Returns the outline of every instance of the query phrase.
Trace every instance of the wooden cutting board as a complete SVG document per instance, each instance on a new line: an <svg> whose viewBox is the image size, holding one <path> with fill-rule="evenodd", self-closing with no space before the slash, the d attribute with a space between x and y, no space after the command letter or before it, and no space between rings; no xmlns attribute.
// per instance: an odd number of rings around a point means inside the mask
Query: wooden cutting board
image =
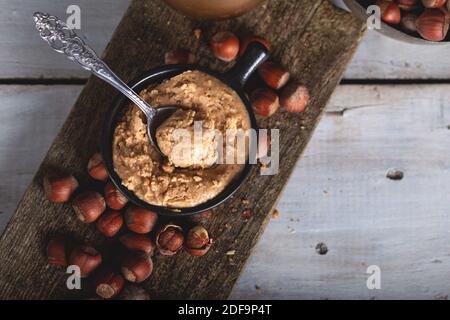
<svg viewBox="0 0 450 320"><path fill-rule="evenodd" d="M214 246L206 256L199 258L190 257L183 252L174 257L154 257L155 269L153 275L143 284L154 298L183 298L194 299L227 298L247 259L270 218L275 204L297 161L307 144L329 98L338 83L364 32L363 24L347 13L333 7L328 0L316 0L292 1L286 0L268 1L254 11L239 18L218 22L195 22L171 10L160 0L135 0L131 4L103 55L104 59L119 76L128 81L145 71L163 63L164 52L179 47L189 48L199 58L199 64L221 71L225 70L230 66L215 59L208 48L208 40L217 30L231 30L239 34L249 31L265 37L272 43L272 57L290 68L293 78L305 83L310 89L312 99L307 111L301 114L292 114L282 111L267 119L259 119L260 128L280 128L280 172L274 176L261 176L257 166L234 197L214 210L211 217L194 217L179 223L203 223L215 240ZM106 257L114 257L115 240L107 240L96 231L94 225L85 225L78 221L69 204L54 204L45 200L42 188L42 176L55 168L73 172L83 185L89 182L85 169L88 159L98 148L103 115L118 93L101 81L92 77L86 85L68 118L55 140L0 240L0 299L57 299L82 297L85 292L69 291L65 285L67 276L63 270L47 265L44 253L47 239L54 234L68 233L81 241L92 244L101 250ZM250 217L243 217L240 213L249 208L254 214ZM194 29L202 30L200 39L195 36Z"/></svg>

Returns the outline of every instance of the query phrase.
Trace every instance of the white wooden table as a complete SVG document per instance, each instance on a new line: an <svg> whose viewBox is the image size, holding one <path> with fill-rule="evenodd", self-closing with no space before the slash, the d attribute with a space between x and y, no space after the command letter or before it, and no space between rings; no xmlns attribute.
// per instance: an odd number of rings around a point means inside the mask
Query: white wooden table
<svg viewBox="0 0 450 320"><path fill-rule="evenodd" d="M282 299L407 298L446 299L450 291L450 205L450 73L450 57L445 47L421 47L403 44L369 31L345 76L348 84L341 85L334 94L306 152L286 188L278 206L281 216L272 220L237 284L231 298ZM0 131L0 231L5 227L32 176L81 89L88 74L61 56L52 53L34 33L31 16L35 10L46 11L63 16L69 3L81 6L82 32L99 52L103 49L126 8L129 0L62 0L57 2L49 0L0 0ZM369 290L366 285L367 269L371 264L381 268L381 290ZM404 173L403 180L391 180L385 176L391 168ZM328 251L324 256L315 252L318 243L326 244Z"/></svg>

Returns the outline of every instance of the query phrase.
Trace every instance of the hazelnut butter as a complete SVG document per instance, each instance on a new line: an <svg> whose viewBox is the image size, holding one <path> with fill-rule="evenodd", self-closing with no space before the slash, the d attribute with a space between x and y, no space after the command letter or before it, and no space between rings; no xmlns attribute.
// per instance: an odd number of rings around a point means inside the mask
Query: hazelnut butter
<svg viewBox="0 0 450 320"><path fill-rule="evenodd" d="M247 109L236 92L216 78L199 71L187 71L156 85L143 90L140 94L151 106L177 105L181 108L176 112L159 127L156 133L159 149L168 157L163 157L151 144L148 136L145 117L137 107L131 104L126 108L115 129L113 139L113 162L115 170L121 179L123 185L144 201L153 205L175 208L187 208L197 206L210 200L222 192L233 180L239 176L245 164L237 162L229 164L216 161L218 157L217 150L220 143L226 148L227 132L250 129L251 125ZM190 152L184 153L184 157L176 157L175 146L179 139L173 134L176 129L184 129L190 132L200 123L202 131L199 150L195 150L198 144ZM220 141L213 132L219 132L224 138ZM232 148L237 149L236 144L232 143Z"/></svg>

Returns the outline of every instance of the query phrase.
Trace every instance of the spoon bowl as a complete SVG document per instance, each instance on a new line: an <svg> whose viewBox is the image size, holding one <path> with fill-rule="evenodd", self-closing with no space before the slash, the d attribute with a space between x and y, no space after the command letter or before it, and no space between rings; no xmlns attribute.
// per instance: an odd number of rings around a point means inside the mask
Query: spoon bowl
<svg viewBox="0 0 450 320"><path fill-rule="evenodd" d="M179 107L175 106L162 106L157 108L156 107L156 111L151 121L147 123L147 130L150 141L153 146L157 148L160 153L164 156L165 156L163 152L160 149L157 142L156 136L156 132L159 126L172 115L178 110L180 109Z"/></svg>

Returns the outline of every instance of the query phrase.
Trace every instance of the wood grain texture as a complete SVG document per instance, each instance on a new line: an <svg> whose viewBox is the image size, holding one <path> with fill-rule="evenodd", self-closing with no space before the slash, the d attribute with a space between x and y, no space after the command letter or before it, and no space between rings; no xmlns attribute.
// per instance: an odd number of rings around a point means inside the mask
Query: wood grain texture
<svg viewBox="0 0 450 320"><path fill-rule="evenodd" d="M433 46L431 45L418 45L408 44L388 38L373 30L368 30L352 61L344 75L344 79L449 79L450 75L450 61L445 61L448 59L446 53L449 50L450 44Z"/></svg>
<svg viewBox="0 0 450 320"><path fill-rule="evenodd" d="M203 222L216 240L213 250L203 257L195 259L183 253L171 258L156 257L154 275L145 284L155 298L227 298L252 249L268 220L273 207L296 162L307 143L323 109L358 44L363 32L362 25L346 13L334 9L328 1L272 1L257 10L238 19L214 23L195 23L170 10L159 1L133 1L106 50L104 57L108 64L127 81L161 62L163 54L167 49L182 46L192 48L203 64L222 71L227 67L211 56L205 40L218 29L249 30L267 37L274 47L274 58L289 66L295 78L306 83L311 90L311 105L303 115L296 115L280 112L272 118L260 121L260 126L280 129L280 174L270 177L260 176L256 169L234 197L215 210L212 218ZM82 183L87 183L85 167L88 158L97 148L102 116L116 94L113 90L99 80L91 78L85 87L24 196L0 241L0 251L3 257L0 266L0 298L64 298L76 296L65 288L65 274L47 265L43 253L46 239L50 234L63 232L72 234L88 243L93 243L107 254L109 245L91 226L85 226L78 222L68 205L49 204L43 197L41 185L42 175L55 167L75 173ZM249 200L254 214L249 220L242 219L239 214L232 214L232 209L243 210L241 202L244 198ZM194 36L193 29L199 27L206 31L199 42ZM237 250L232 259L225 254L230 250ZM286 20L297 23L285 24Z"/></svg>
<svg viewBox="0 0 450 320"><path fill-rule="evenodd" d="M450 284L444 280L450 277L449 235L450 225L449 199L450 193L450 138L450 85L372 86L345 86L338 87L332 98L310 144L288 183L278 206L280 217L271 221L261 240L257 245L231 296L236 299L447 299L450 293ZM381 290L369 290L366 285L367 269L371 265L378 265L381 270ZM404 172L404 179L397 181L387 179L386 174L392 167ZM316 254L315 248L319 242L325 243L330 251L325 255ZM261 289L255 291L255 284Z"/></svg>
<svg viewBox="0 0 450 320"><path fill-rule="evenodd" d="M47 12L57 16L64 20L69 16L66 12L69 5L76 4L81 8L81 28L79 32L97 52L102 52L131 0L79 0L75 1L69 0L13 0L0 0L0 28L1 32L0 37L0 78L5 79L30 78L87 78L90 74L74 64L67 63L67 58L56 53L52 54L49 48L43 45L42 40L36 32L32 16L35 11Z"/></svg>
<svg viewBox="0 0 450 320"><path fill-rule="evenodd" d="M37 85L33 86L2 85L0 89L1 112L0 117L0 201L2 205L0 217L0 233L4 229L26 188L32 179L54 138L67 116L78 95L81 90L81 86L66 85L48 86Z"/></svg>
<svg viewBox="0 0 450 320"><path fill-rule="evenodd" d="M42 45L42 40L32 31L34 27L31 17L35 10L47 11L62 17L67 17L66 8L71 4L78 4L81 9L81 29L79 33L85 37L89 44L99 52L103 50L131 0L98 0L94 1L84 0L60 0L56 2L52 0L0 0L0 29L4 32L0 33L0 79L51 79L87 78L89 74L74 64L67 63L66 57L55 54L50 54L48 48ZM447 53L447 46L423 46L406 44L386 37L369 29L344 75L344 79L448 79L450 72L450 59ZM439 57L440 64L435 62L435 57Z"/></svg>

